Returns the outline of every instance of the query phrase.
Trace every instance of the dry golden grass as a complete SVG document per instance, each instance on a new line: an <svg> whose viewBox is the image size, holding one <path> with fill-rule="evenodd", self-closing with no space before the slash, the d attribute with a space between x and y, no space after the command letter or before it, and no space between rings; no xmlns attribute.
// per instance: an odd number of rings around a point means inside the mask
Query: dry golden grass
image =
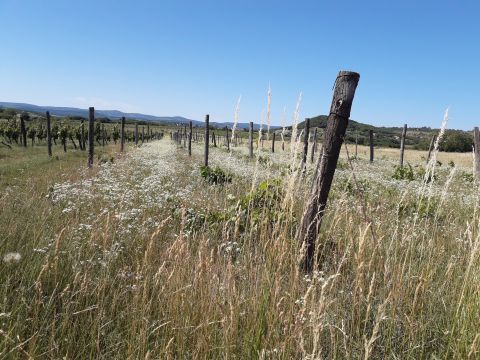
<svg viewBox="0 0 480 360"><path fill-rule="evenodd" d="M440 166L435 183L425 184L418 178L410 182L391 179L396 156L390 149L377 149L378 156L386 158L371 165L362 158L352 162L357 182L352 179L352 171L344 156L336 175L329 205L318 241L319 269L309 276L298 271L299 248L294 235L310 185L313 165L309 164L306 175L296 170L299 160L288 152L259 152L253 161L245 157L246 149L232 149L231 155L222 148L211 149L211 164L233 173L233 183L214 187L201 178L202 144L195 144L193 157L167 139L130 150L127 155L87 172L83 154L72 154L69 160L31 162L24 156L0 168L9 180L3 180L0 201L0 254L19 253L22 259L3 261L0 271L0 358L155 359L199 358L270 359L384 359L479 358L480 324L480 270L479 266L480 222L477 191L464 171ZM422 152L407 151L407 161L421 161ZM468 167L468 153L463 164L456 155L450 155L456 163Z"/></svg>

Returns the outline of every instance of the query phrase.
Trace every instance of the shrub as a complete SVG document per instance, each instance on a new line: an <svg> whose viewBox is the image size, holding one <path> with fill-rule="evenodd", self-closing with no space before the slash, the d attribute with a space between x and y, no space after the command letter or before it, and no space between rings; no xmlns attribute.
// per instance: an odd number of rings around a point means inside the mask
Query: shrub
<svg viewBox="0 0 480 360"><path fill-rule="evenodd" d="M226 183L231 183L232 181L232 175L228 173L219 167L212 168L208 166L202 166L200 170L201 175L209 184L222 185Z"/></svg>
<svg viewBox="0 0 480 360"><path fill-rule="evenodd" d="M467 183L471 183L473 182L475 178L473 173L463 171L461 174L462 177L464 181L469 182Z"/></svg>
<svg viewBox="0 0 480 360"><path fill-rule="evenodd" d="M413 181L415 179L415 175L414 171L412 167L408 162L406 167L402 167L398 165L394 167L394 172L392 176L394 179L401 180Z"/></svg>

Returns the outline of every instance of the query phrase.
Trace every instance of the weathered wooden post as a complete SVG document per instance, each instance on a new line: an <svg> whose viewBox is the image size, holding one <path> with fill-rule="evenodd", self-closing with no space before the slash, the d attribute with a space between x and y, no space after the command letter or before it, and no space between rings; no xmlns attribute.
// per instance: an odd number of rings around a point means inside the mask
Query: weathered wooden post
<svg viewBox="0 0 480 360"><path fill-rule="evenodd" d="M138 146L139 136L138 127L138 123L136 123L135 126L135 145Z"/></svg>
<svg viewBox="0 0 480 360"><path fill-rule="evenodd" d="M26 113L22 113L20 117L20 124L22 139L22 143L24 147L27 147L27 133L26 129L25 120L28 116Z"/></svg>
<svg viewBox="0 0 480 360"><path fill-rule="evenodd" d="M369 130L369 137L370 155L370 162L373 162L374 160L374 151L373 134L373 130Z"/></svg>
<svg viewBox="0 0 480 360"><path fill-rule="evenodd" d="M436 138L436 135L433 135L431 139L431 142L430 142L428 154L426 162L428 164L429 161L431 156L431 153L433 149Z"/></svg>
<svg viewBox="0 0 480 360"><path fill-rule="evenodd" d="M51 157L52 157L52 144L51 125L51 119L49 111L46 112L47 128L47 140L48 156Z"/></svg>
<svg viewBox="0 0 480 360"><path fill-rule="evenodd" d="M252 158L253 158L253 122L249 122L249 157Z"/></svg>
<svg viewBox="0 0 480 360"><path fill-rule="evenodd" d="M407 129L407 124L404 124L404 125L401 137L400 152L400 167L403 167L404 159L405 141Z"/></svg>
<svg viewBox="0 0 480 360"><path fill-rule="evenodd" d="M307 160L308 148L309 138L310 132L309 134L310 128L310 120L308 117L305 121L304 134L304 145L302 163L302 168L304 168L306 164Z"/></svg>
<svg viewBox="0 0 480 360"><path fill-rule="evenodd" d="M142 139L142 144L144 143L145 139L145 128L146 127L142 126L142 136L141 141Z"/></svg>
<svg viewBox="0 0 480 360"><path fill-rule="evenodd" d="M276 135L275 131L273 131L272 136L272 143L271 152L274 153L275 151L275 139Z"/></svg>
<svg viewBox="0 0 480 360"><path fill-rule="evenodd" d="M122 117L121 122L121 152L125 151L124 150L125 136L125 117Z"/></svg>
<svg viewBox="0 0 480 360"><path fill-rule="evenodd" d="M209 143L210 139L209 132L209 115L207 114L205 118L205 141L204 160L204 166L208 167L209 148Z"/></svg>
<svg viewBox="0 0 480 360"><path fill-rule="evenodd" d="M188 143L188 155L191 156L192 154L192 144L193 130L193 126L192 121L189 121L189 126Z"/></svg>
<svg viewBox="0 0 480 360"><path fill-rule="evenodd" d="M86 150L86 146L85 127L84 120L82 118L81 122L81 126L80 141L81 145L82 143L81 150L84 151Z"/></svg>
<svg viewBox="0 0 480 360"><path fill-rule="evenodd" d="M216 137L214 131L212 131L212 138L213 146L216 147L217 147Z"/></svg>
<svg viewBox="0 0 480 360"><path fill-rule="evenodd" d="M187 147L187 125L185 124L184 123L183 139L183 146L184 148Z"/></svg>
<svg viewBox="0 0 480 360"><path fill-rule="evenodd" d="M102 137L102 146L105 146L106 137L105 128L104 124L102 123L101 127Z"/></svg>
<svg viewBox="0 0 480 360"><path fill-rule="evenodd" d="M94 113L94 107L90 107L89 110L89 121L88 142L88 167L92 167L93 165L94 149L94 120L95 122Z"/></svg>
<svg viewBox="0 0 480 360"><path fill-rule="evenodd" d="M475 169L475 177L478 185L479 183L480 185L480 134L479 129L478 127L474 127L474 153L475 159L474 157Z"/></svg>
<svg viewBox="0 0 480 360"><path fill-rule="evenodd" d="M315 246L316 241L319 231L336 167L349 119L352 104L355 92L360 76L358 73L346 71L340 71L336 79L333 97L324 137L323 149L309 200L307 201L297 236L298 240L302 246L302 259L301 266L304 271L311 272L314 266Z"/></svg>
<svg viewBox="0 0 480 360"><path fill-rule="evenodd" d="M227 151L230 151L230 146L229 131L228 126L226 126L226 139Z"/></svg>
<svg viewBox="0 0 480 360"><path fill-rule="evenodd" d="M150 136L151 136L149 124L147 124L147 142L149 142Z"/></svg>
<svg viewBox="0 0 480 360"><path fill-rule="evenodd" d="M316 126L314 132L313 143L311 149L311 163L315 162L314 161L314 155L316 150L317 142L317 128Z"/></svg>

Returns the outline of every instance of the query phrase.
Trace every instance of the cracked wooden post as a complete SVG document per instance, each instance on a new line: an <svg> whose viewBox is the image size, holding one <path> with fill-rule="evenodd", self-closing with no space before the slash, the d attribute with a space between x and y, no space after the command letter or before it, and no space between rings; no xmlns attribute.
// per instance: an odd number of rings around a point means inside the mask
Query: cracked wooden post
<svg viewBox="0 0 480 360"><path fill-rule="evenodd" d="M89 110L89 118L88 139L88 167L93 167L94 147L94 131L95 133L94 124L95 119L94 116L94 107L90 107Z"/></svg>
<svg viewBox="0 0 480 360"><path fill-rule="evenodd" d="M305 121L304 136L304 145L302 163L302 167L303 169L306 165L308 152L308 147L310 131L310 118L307 118Z"/></svg>
<svg viewBox="0 0 480 360"><path fill-rule="evenodd" d="M125 117L122 117L121 122L121 147L120 151L122 152L124 151L125 135Z"/></svg>
<svg viewBox="0 0 480 360"><path fill-rule="evenodd" d="M373 134L373 130L369 130L369 138L370 156L370 162L373 162L374 160L374 151Z"/></svg>
<svg viewBox="0 0 480 360"><path fill-rule="evenodd" d="M313 184L310 197L307 201L301 223L297 233L297 239L302 247L302 260L300 265L303 270L307 272L312 272L315 262L315 244L320 228L329 193L333 179L336 167L349 119L352 104L355 92L360 76L358 73L346 71L340 71L336 79L334 93L326 128L324 136L324 141L323 148Z"/></svg>
<svg viewBox="0 0 480 360"><path fill-rule="evenodd" d="M474 151L475 173L475 177L478 185L479 183L480 185L480 134L479 129L478 127L474 127Z"/></svg>
<svg viewBox="0 0 480 360"><path fill-rule="evenodd" d="M311 153L311 163L315 162L314 161L314 155L316 150L317 142L317 126L314 131L313 144L312 142Z"/></svg>
<svg viewBox="0 0 480 360"><path fill-rule="evenodd" d="M193 126L192 121L189 121L189 126L188 143L188 155L191 156L192 154L192 144L193 130Z"/></svg>
<svg viewBox="0 0 480 360"><path fill-rule="evenodd" d="M403 167L404 159L405 141L407 129L407 124L404 124L404 125L401 137L400 152L400 167Z"/></svg>
<svg viewBox="0 0 480 360"><path fill-rule="evenodd" d="M426 162L428 164L429 161L431 156L431 153L433 149L436 138L436 135L433 135L431 139L431 142L430 142L428 154Z"/></svg>
<svg viewBox="0 0 480 360"><path fill-rule="evenodd" d="M275 139L276 135L275 131L273 131L272 136L272 143L271 152L274 153L275 151Z"/></svg>
<svg viewBox="0 0 480 360"><path fill-rule="evenodd" d="M252 158L253 158L253 122L249 122L249 157Z"/></svg>
<svg viewBox="0 0 480 360"><path fill-rule="evenodd" d="M51 157L52 157L52 144L51 125L51 119L49 111L46 112L47 128L47 140L48 156Z"/></svg>
<svg viewBox="0 0 480 360"><path fill-rule="evenodd" d="M207 114L205 118L205 141L204 160L204 166L208 167L209 148L209 143L210 139L209 132L209 115Z"/></svg>

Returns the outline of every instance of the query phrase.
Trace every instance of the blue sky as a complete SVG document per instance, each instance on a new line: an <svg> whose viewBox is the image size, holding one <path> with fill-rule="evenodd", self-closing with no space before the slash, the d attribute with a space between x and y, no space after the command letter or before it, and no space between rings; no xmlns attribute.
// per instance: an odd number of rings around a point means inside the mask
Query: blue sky
<svg viewBox="0 0 480 360"><path fill-rule="evenodd" d="M477 107L480 101L480 6L473 1L281 1L202 1L42 0L0 0L1 29L0 34L0 101L30 102L35 104L115 109L167 116L179 115L201 120L207 112L213 121L232 120L237 99L241 95L240 122L259 121L267 107L267 91L270 83L272 91L272 124L280 125L284 107L290 124L299 92L303 93L301 117L309 117L328 112L332 94L332 86L338 70L353 70L362 74L350 118L363 122L386 126L439 126L445 109L450 106L450 128L470 129L480 123Z"/></svg>

